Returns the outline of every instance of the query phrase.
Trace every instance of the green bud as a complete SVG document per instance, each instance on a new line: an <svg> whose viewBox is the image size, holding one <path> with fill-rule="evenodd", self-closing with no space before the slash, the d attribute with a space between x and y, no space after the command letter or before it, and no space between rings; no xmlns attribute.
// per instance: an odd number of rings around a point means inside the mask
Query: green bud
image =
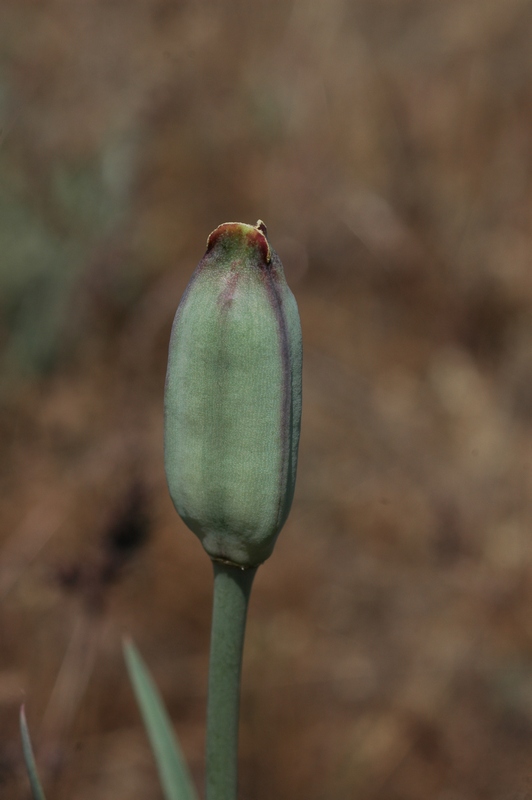
<svg viewBox="0 0 532 800"><path fill-rule="evenodd" d="M165 393L165 467L170 494L176 509L189 528L199 537L208 555L244 568L257 566L270 556L279 532L288 516L294 493L301 414L301 329L296 301L287 284L280 259L268 244L266 228L260 220L255 227L240 223L224 223L209 235L206 254L197 266L177 310L171 335Z"/></svg>

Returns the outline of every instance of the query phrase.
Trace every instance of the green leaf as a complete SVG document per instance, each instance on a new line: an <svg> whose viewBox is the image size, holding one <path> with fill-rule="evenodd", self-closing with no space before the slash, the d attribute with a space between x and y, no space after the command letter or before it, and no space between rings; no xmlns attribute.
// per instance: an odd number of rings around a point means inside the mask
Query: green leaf
<svg viewBox="0 0 532 800"><path fill-rule="evenodd" d="M24 759L31 787L32 796L34 800L45 800L45 796L38 775L30 737L25 714L24 705L22 705L20 711L20 727L22 742Z"/></svg>
<svg viewBox="0 0 532 800"><path fill-rule="evenodd" d="M124 654L130 678L142 716L156 762L165 800L197 800L197 796L182 753L173 731L172 725L159 693L138 651L131 641L125 641L124 646Z"/></svg>

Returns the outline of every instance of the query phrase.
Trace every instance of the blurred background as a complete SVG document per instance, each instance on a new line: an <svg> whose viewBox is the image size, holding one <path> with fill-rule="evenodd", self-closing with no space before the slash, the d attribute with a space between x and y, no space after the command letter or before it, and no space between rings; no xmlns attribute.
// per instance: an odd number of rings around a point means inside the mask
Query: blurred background
<svg viewBox="0 0 532 800"><path fill-rule="evenodd" d="M256 800L460 800L529 798L532 792L532 9L529 0L281 0L251 4L238 0L0 0L0 792L6 800L27 798L18 733L18 707L24 700L43 779L51 800L143 800L162 796L121 656L121 636L132 634L161 688L195 777L202 788L204 723L212 570L200 546L174 513L166 490L162 456L162 399L168 338L177 303L212 229L226 220L265 221L299 303L305 337L304 408L298 484L293 510L272 558L259 571L252 599L244 664L241 745L241 797Z"/></svg>

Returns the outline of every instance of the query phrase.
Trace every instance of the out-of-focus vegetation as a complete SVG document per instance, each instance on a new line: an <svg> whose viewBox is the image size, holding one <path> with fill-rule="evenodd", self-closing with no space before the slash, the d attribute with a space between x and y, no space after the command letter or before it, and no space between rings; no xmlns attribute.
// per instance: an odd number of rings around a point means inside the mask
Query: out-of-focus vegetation
<svg viewBox="0 0 532 800"><path fill-rule="evenodd" d="M223 221L264 219L299 302L305 343L304 412L298 484L294 507L272 560L259 571L250 610L242 710L242 796L257 800L383 798L458 800L528 796L532 741L532 6L525 0L353 0L196 3L165 0L3 0L0 7L0 424L2 443L0 467L0 792L6 800L26 797L17 712L23 694L45 790L50 798L144 800L160 790L120 653L121 635L128 631L139 645L164 695L195 777L201 783L210 598L209 563L173 510L165 487L162 454L162 397L168 337L174 310L210 231Z"/></svg>

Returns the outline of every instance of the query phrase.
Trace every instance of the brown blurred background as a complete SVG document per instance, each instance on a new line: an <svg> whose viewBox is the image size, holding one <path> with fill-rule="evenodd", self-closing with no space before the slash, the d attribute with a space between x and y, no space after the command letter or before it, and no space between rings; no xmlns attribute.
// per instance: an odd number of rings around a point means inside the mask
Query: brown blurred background
<svg viewBox="0 0 532 800"><path fill-rule="evenodd" d="M142 800L163 797L121 658L121 635L132 634L162 690L195 777L202 788L205 696L211 593L210 565L197 540L176 517L166 491L162 458L162 397L168 337L174 310L211 230L223 221L264 219L300 305L305 343L304 410L298 483L293 510L272 559L259 570L251 605L244 667L241 741L242 797L251 800L454 800L530 798L532 789L532 5L529 0L223 0L0 0L0 795L8 800L27 797L17 726L18 707L24 699L49 800Z"/></svg>

